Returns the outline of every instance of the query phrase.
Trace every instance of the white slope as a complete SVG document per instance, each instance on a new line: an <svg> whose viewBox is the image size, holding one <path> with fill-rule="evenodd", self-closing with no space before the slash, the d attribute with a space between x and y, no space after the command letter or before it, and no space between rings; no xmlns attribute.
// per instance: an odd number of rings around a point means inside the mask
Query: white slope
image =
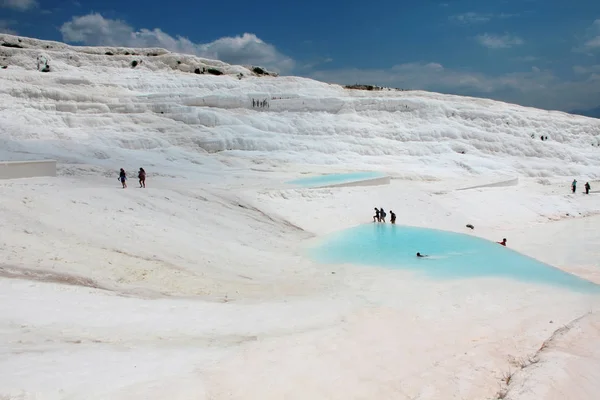
<svg viewBox="0 0 600 400"><path fill-rule="evenodd" d="M560 329L543 344L537 356L528 361L529 365L511 376L509 388L503 392L508 400L527 399L549 399L547 400L593 398L600 376L600 369L597 368L600 363L600 349L597 345L597 339L600 334L600 315L596 313L583 316Z"/></svg>
<svg viewBox="0 0 600 400"><path fill-rule="evenodd" d="M107 165L105 159L143 158L177 160L185 166L193 167L190 162L204 160L207 152L288 162L356 168L372 168L416 176L459 175L498 172L538 177L575 176L588 179L600 177L600 150L594 146L600 144L600 121L558 112L542 111L485 100L418 92L390 92L348 91L339 86L293 77L258 77L241 67L230 67L214 62L226 76L198 75L179 71L185 63L187 70L209 66L207 60L155 50L129 50L138 54L159 54L155 56L125 56L122 49L74 47L1 35L0 41L26 47L22 49L0 47L2 63L9 67L2 71L3 101L15 111L27 106L27 114L3 113L2 128L9 133L2 146L3 150L42 153L75 161L92 161ZM49 60L51 73L38 73L35 69L40 55ZM268 100L269 108L252 108L252 99ZM145 155L132 155L131 150L146 150ZM130 67L131 61L143 61L135 68ZM239 80L236 76L241 72L247 76ZM541 135L548 136L549 141L540 141Z"/></svg>
<svg viewBox="0 0 600 400"><path fill-rule="evenodd" d="M0 46L0 107L0 159L57 158L59 177L0 181L0 397L23 399L109 398L114 399L305 399L309 398L448 399L484 399L503 391L502 376L512 368L510 360L531 356L555 330L586 313L598 311L599 297L555 287L493 278L438 281L407 272L348 265L317 265L305 256L304 248L328 233L369 221L374 205L393 209L402 223L464 232L466 222L476 225L472 234L494 240L507 237L512 248L599 283L599 195L569 194L569 183L576 177L581 189L587 179L597 191L600 175L600 121L490 101L422 92L355 91L302 78L258 76L246 68L155 49L84 48L0 34L0 41L23 48ZM394 177L388 186L320 189L292 189L286 182L308 173L379 170ZM544 353L534 373L515 374L540 392L556 379L561 352ZM599 346L593 325L581 324L581 334L569 336L569 346ZM596 356L572 361L581 379L595 379L599 365ZM148 189L138 189L133 175L139 166L148 170ZM456 191L463 188L518 178L518 185ZM589 385L572 394L578 399L594 399L598 387ZM121 166L130 172L129 189L120 189L116 173ZM195 68L218 68L225 75L194 74ZM48 61L50 72L37 71L38 56ZM560 393L569 393L571 381L563 378ZM253 107L252 100L268 100L268 107Z"/></svg>

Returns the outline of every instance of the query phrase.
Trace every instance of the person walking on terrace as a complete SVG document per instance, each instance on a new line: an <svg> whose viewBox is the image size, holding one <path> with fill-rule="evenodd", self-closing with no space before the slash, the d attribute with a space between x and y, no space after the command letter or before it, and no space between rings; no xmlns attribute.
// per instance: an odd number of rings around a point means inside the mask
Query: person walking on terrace
<svg viewBox="0 0 600 400"><path fill-rule="evenodd" d="M144 169L142 168L140 168L138 173L138 177L140 185L140 188L144 188L146 187L145 185L146 173Z"/></svg>
<svg viewBox="0 0 600 400"><path fill-rule="evenodd" d="M124 189L127 188L126 179L127 181L127 176L125 170L122 168L120 169L119 178L118 178L122 184L122 188Z"/></svg>

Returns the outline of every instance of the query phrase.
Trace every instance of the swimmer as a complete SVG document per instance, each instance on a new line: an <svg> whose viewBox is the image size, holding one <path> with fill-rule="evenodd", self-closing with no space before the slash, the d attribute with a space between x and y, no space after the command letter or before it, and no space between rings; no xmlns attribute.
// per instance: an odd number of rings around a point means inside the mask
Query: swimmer
<svg viewBox="0 0 600 400"><path fill-rule="evenodd" d="M417 251L416 256L420 258L429 257L426 255L422 255L419 251L418 253Z"/></svg>

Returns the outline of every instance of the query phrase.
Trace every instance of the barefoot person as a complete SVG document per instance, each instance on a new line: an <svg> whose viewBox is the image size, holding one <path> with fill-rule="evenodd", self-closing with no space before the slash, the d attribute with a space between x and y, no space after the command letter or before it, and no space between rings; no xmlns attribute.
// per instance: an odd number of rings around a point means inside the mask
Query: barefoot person
<svg viewBox="0 0 600 400"><path fill-rule="evenodd" d="M145 170L142 168L140 168L138 174L139 181L140 185L140 188L145 188L145 184L146 174Z"/></svg>
<svg viewBox="0 0 600 400"><path fill-rule="evenodd" d="M396 219L396 215L391 209L390 212L390 218L392 219L389 221L393 224L395 224Z"/></svg>
<svg viewBox="0 0 600 400"><path fill-rule="evenodd" d="M385 223L386 214L383 208L380 208L379 214L380 216L380 221L384 223Z"/></svg>
<svg viewBox="0 0 600 400"><path fill-rule="evenodd" d="M127 184L126 183L127 177L126 173L123 168L120 169L119 178L118 178L122 184L122 189L127 188Z"/></svg>
<svg viewBox="0 0 600 400"><path fill-rule="evenodd" d="M375 212L375 215L373 217L373 222L380 222L380 212L378 208L374 208Z"/></svg>

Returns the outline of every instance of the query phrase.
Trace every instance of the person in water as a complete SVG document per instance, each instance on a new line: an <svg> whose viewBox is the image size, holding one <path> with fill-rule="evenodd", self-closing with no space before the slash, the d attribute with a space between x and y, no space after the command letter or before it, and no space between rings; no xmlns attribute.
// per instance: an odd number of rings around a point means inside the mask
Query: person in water
<svg viewBox="0 0 600 400"><path fill-rule="evenodd" d="M419 252L417 252L416 255L417 257L422 258L428 257L427 255L423 255Z"/></svg>
<svg viewBox="0 0 600 400"><path fill-rule="evenodd" d="M139 181L140 185L140 188L145 188L145 184L146 174L145 170L142 168L140 168L138 174Z"/></svg>
<svg viewBox="0 0 600 400"><path fill-rule="evenodd" d="M126 183L127 177L126 173L122 167L120 170L119 178L118 178L122 184L122 186L123 188L127 188L127 184Z"/></svg>
<svg viewBox="0 0 600 400"><path fill-rule="evenodd" d="M507 240L506 238L502 238L504 239L500 242L497 242L497 243L502 245L505 246L506 246Z"/></svg>
<svg viewBox="0 0 600 400"><path fill-rule="evenodd" d="M396 218L396 214L391 210L390 209L390 214L391 218L390 222L393 224L395 224Z"/></svg>

